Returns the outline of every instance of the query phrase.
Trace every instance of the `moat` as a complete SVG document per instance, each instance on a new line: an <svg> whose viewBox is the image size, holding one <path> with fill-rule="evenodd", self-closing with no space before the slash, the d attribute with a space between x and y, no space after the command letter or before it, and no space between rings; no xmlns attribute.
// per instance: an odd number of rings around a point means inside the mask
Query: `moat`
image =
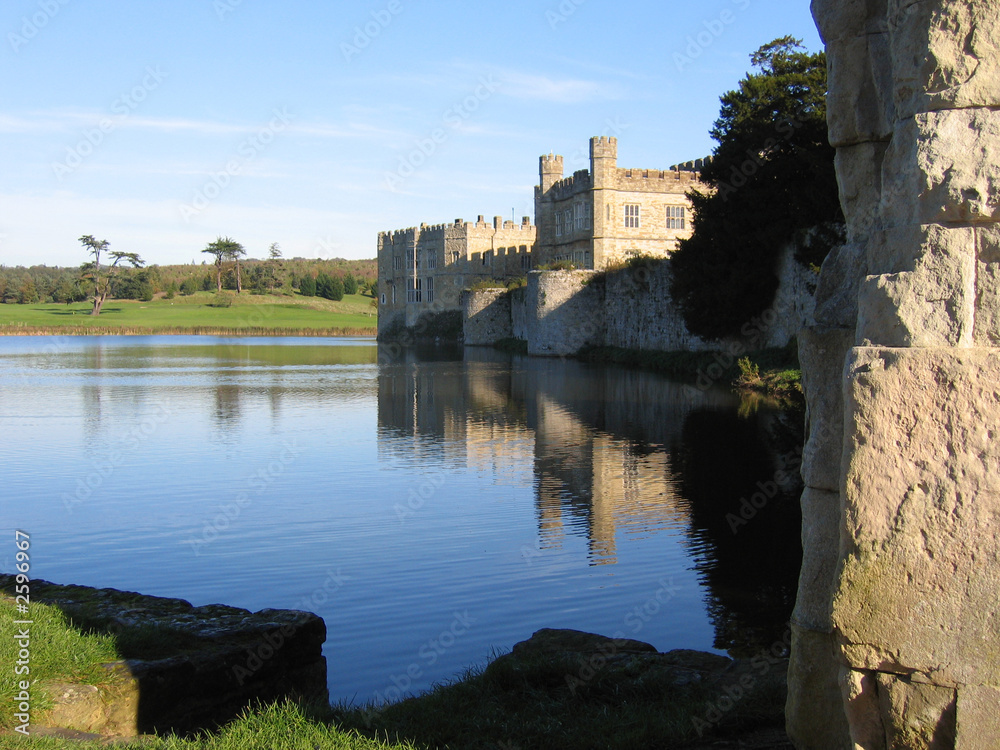
<svg viewBox="0 0 1000 750"><path fill-rule="evenodd" d="M124 589L258 610L271 607L309 610L325 618L331 697L360 703L426 689L545 627L570 628L645 640L660 649L687 648L751 655L784 639L799 568L798 468L802 415L742 402L723 385L703 392L650 373L456 347L389 351L370 340L232 339L188 337L0 338L2 454L6 473L0 508L9 525L32 533L35 576L57 582ZM13 572L13 545L0 553L0 572Z"/></svg>

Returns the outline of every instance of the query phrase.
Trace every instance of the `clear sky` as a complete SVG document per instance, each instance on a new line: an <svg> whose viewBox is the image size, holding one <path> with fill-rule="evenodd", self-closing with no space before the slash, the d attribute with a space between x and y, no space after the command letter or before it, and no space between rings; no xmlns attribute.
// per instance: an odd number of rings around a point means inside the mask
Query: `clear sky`
<svg viewBox="0 0 1000 750"><path fill-rule="evenodd" d="M631 0L361 0L351 3L290 0L3 0L0 20L0 265L78 265L86 256L77 238L87 233L159 265L204 259L198 252L219 235L232 236L258 258L276 241L286 256L374 258L378 231L463 219L531 216L540 154L563 153L567 174L587 167L588 138L601 134L619 137L619 166L659 170L712 152L709 130L718 114L720 97L749 70L749 53L777 36L795 35L813 52L822 48L805 0Z"/></svg>

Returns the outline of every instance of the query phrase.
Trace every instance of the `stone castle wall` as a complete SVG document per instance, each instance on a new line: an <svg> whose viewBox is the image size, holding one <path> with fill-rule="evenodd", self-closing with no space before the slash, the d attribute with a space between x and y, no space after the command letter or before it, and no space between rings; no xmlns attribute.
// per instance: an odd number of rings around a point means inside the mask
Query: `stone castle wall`
<svg viewBox="0 0 1000 750"><path fill-rule="evenodd" d="M748 321L741 338L718 342L706 341L689 332L680 312L670 298L672 271L669 261L637 265L606 273L590 271L536 272L529 275L527 288L506 294L501 290L485 290L469 294L464 303L466 345L489 345L509 336L527 341L529 353L546 356L572 356L583 346L610 346L653 351L710 351L736 349L743 351L786 346L802 328L813 325L815 275L795 262L792 247L783 252L779 272L780 281L773 305L756 320Z"/></svg>
<svg viewBox="0 0 1000 750"><path fill-rule="evenodd" d="M464 343L469 346L490 345L513 336L513 329L511 309L511 296L506 289L492 288L479 290L468 290L463 293L462 303L464 314Z"/></svg>

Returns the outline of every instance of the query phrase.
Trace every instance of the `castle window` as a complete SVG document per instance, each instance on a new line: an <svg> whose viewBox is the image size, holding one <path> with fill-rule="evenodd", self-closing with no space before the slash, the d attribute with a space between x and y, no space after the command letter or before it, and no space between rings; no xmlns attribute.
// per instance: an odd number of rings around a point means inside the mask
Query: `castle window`
<svg viewBox="0 0 1000 750"><path fill-rule="evenodd" d="M682 230L686 229L686 208L682 206L667 206L667 222L666 229Z"/></svg>
<svg viewBox="0 0 1000 750"><path fill-rule="evenodd" d="M520 261L522 270L529 271L531 270L531 256L525 253L521 255L521 259Z"/></svg>
<svg viewBox="0 0 1000 750"><path fill-rule="evenodd" d="M482 256L482 265L487 266L492 264L493 251L489 250L484 252Z"/></svg>
<svg viewBox="0 0 1000 750"><path fill-rule="evenodd" d="M566 209L564 213L564 220L565 234L568 235L572 234L573 230L573 215L571 209Z"/></svg>
<svg viewBox="0 0 1000 750"><path fill-rule="evenodd" d="M437 262L437 258L436 251L432 250L427 252L426 265L426 269L432 269L436 268Z"/></svg>
<svg viewBox="0 0 1000 750"><path fill-rule="evenodd" d="M422 302L422 280L418 278L417 279L409 278L407 281L407 303L418 303Z"/></svg>
<svg viewBox="0 0 1000 750"><path fill-rule="evenodd" d="M393 257L393 270L402 270L403 266L403 260L401 256L397 255Z"/></svg>
<svg viewBox="0 0 1000 750"><path fill-rule="evenodd" d="M458 251L454 251L451 253L452 261L453 263L457 263L460 261L461 257L461 253Z"/></svg>
<svg viewBox="0 0 1000 750"><path fill-rule="evenodd" d="M574 225L575 231L580 232L589 227L589 222L585 222L585 206L581 203L577 203L574 207Z"/></svg>
<svg viewBox="0 0 1000 750"><path fill-rule="evenodd" d="M381 304L384 305L386 304L386 294L383 292L381 295Z"/></svg>
<svg viewBox="0 0 1000 750"><path fill-rule="evenodd" d="M427 277L425 281L425 301L428 303L434 303L434 277Z"/></svg>
<svg viewBox="0 0 1000 750"><path fill-rule="evenodd" d="M592 207L590 203L586 203L584 206L584 229L589 231L592 227Z"/></svg>
<svg viewBox="0 0 1000 750"><path fill-rule="evenodd" d="M561 237L563 233L562 212L558 211L555 215L555 233L556 237Z"/></svg>
<svg viewBox="0 0 1000 750"><path fill-rule="evenodd" d="M624 207L625 228L640 228L640 208L639 204L626 204Z"/></svg>

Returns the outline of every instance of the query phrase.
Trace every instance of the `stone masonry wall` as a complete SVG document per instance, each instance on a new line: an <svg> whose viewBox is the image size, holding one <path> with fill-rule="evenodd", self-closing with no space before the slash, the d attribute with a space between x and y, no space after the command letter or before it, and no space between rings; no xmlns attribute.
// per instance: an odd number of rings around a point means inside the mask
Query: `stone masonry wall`
<svg viewBox="0 0 1000 750"><path fill-rule="evenodd" d="M472 291L468 290L463 292L462 303L464 314L464 343L469 346L484 345L492 345L498 341L512 337L511 298L506 289L492 288Z"/></svg>
<svg viewBox="0 0 1000 750"><path fill-rule="evenodd" d="M746 351L787 345L802 328L813 325L815 275L794 261L792 247L783 253L779 269L780 281L773 305L756 320L748 321L741 338L718 342L706 341L689 332L681 314L670 298L672 271L669 262L636 265L603 274L588 271L558 272L535 272L529 275L527 288L506 295L496 289L467 294L464 304L466 345L490 345L503 338L513 337L527 341L529 353L556 356L573 356L583 344L653 351Z"/></svg>
<svg viewBox="0 0 1000 750"><path fill-rule="evenodd" d="M825 261L817 294L817 326L800 341L809 414L804 468L803 523L804 560L796 609L787 713L789 733L798 748L924 749L995 748L1000 740L1000 623L995 609L1000 582L1000 451L993 437L1000 412L1000 287L1000 213L999 6L995 3L934 0L813 0L813 12L827 46L830 77L828 115L848 229L847 244Z"/></svg>

